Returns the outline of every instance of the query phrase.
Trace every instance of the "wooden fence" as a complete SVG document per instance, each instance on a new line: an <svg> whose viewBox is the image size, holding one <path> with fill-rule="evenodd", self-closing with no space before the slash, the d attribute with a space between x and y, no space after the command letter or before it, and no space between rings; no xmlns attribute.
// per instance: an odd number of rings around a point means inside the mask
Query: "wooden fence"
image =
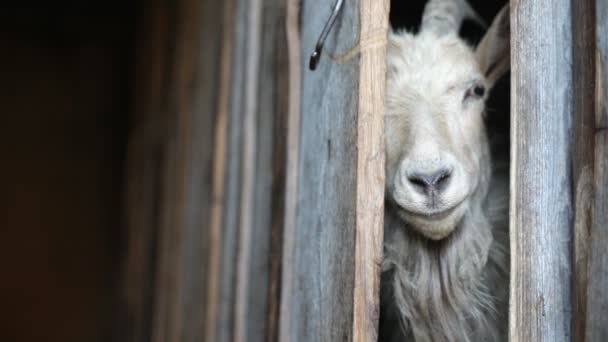
<svg viewBox="0 0 608 342"><path fill-rule="evenodd" d="M383 114L386 38L390 5L388 0L348 0L327 41L318 71L307 71L308 57L333 6L325 0L246 0L152 0L147 3L140 30L138 65L133 130L129 144L128 249L125 265L125 307L128 313L120 335L127 341L374 341L377 337L379 277L383 232L384 172ZM510 341L608 341L608 252L608 89L608 4L602 0L579 1L511 0L511 270Z"/></svg>

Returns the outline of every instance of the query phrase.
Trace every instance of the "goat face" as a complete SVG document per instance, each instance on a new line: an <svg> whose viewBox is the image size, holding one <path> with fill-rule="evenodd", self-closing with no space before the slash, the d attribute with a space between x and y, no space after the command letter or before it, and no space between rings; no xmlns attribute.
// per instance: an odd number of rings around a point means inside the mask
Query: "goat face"
<svg viewBox="0 0 608 342"><path fill-rule="evenodd" d="M467 211L479 204L473 199L485 197L490 175L490 154L483 121L484 102L490 87L508 68L508 10L502 10L475 52L455 34L439 34L432 30L423 30L417 35L406 33L392 33L389 38L386 109L387 174L387 195L401 219L427 238L438 240L448 236L458 225Z"/></svg>

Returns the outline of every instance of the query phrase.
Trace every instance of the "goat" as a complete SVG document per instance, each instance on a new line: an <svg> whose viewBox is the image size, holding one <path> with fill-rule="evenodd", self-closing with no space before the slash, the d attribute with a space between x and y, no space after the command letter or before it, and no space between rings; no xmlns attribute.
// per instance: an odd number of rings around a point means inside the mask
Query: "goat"
<svg viewBox="0 0 608 342"><path fill-rule="evenodd" d="M381 340L450 341L500 341L506 339L507 323L509 257L508 234L508 168L492 162L489 143L483 119L488 91L509 68L509 13L507 4L498 14L475 50L457 36L463 18L478 19L472 8L463 0L431 0L425 8L419 33L390 32L387 61L386 130L386 190L385 235L382 286Z"/></svg>

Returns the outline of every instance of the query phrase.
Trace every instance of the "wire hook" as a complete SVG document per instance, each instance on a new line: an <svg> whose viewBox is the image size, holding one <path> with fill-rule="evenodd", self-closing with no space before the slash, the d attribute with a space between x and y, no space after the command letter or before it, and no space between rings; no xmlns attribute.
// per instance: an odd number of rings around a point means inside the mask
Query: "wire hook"
<svg viewBox="0 0 608 342"><path fill-rule="evenodd" d="M337 0L332 13L329 19L326 23L324 27L318 40L314 50L310 57L309 66L310 70L314 71L318 65L321 55L322 51L325 41L335 22L337 17L341 10L343 6L344 0Z"/></svg>

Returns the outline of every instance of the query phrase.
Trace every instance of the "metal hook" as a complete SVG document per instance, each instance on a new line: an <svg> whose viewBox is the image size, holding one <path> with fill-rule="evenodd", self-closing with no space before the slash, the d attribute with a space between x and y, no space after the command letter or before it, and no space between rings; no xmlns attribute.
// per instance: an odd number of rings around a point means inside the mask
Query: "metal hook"
<svg viewBox="0 0 608 342"><path fill-rule="evenodd" d="M341 10L343 6L344 0L337 0L333 11L329 19L325 25L315 47L314 51L311 55L309 65L310 70L315 70L319 62L321 55L324 43L335 22L337 17Z"/></svg>

